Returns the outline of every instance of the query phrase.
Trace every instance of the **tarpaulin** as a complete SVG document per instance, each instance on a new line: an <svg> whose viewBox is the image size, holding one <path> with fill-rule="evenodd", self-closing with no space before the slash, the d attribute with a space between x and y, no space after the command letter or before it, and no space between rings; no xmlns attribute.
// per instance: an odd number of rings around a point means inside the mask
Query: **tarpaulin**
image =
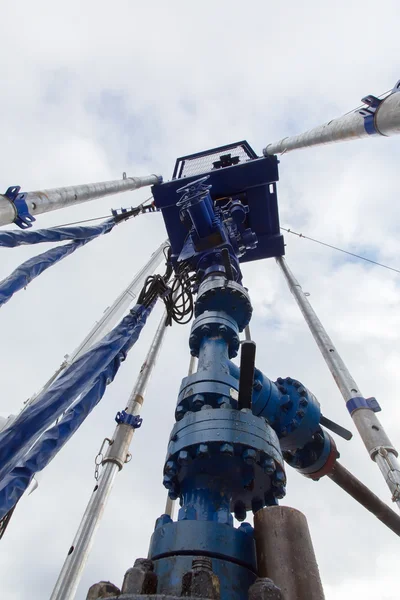
<svg viewBox="0 0 400 600"><path fill-rule="evenodd" d="M96 237L110 230L115 223L115 219L111 219L94 226L81 226L57 227L47 229L31 230L0 231L0 247L4 247L11 248L23 245L28 245L41 243L58 242L72 240L81 240Z"/></svg>
<svg viewBox="0 0 400 600"><path fill-rule="evenodd" d="M28 260L15 269L10 275L0 282L0 307L12 298L14 293L24 288L35 278L47 269L75 251L82 246L93 240L98 236L108 232L112 229L115 223L109 220L101 226L97 226L98 232L96 235L75 241L71 243L51 249ZM22 234L29 232L20 232Z"/></svg>
<svg viewBox="0 0 400 600"><path fill-rule="evenodd" d="M0 433L0 481L15 468L30 449L32 445L79 396L83 394L80 400L87 402L82 409L81 415L91 411L87 407L97 403L96 398L100 399L104 390L102 381L112 380L118 369L120 363L125 357L127 352L137 339L153 306L147 308L137 304L123 320L97 344L68 367L49 388L40 394L32 405L28 406L12 423L8 428ZM81 424L77 416L77 427ZM68 425L64 432L68 432L68 428L73 425ZM56 432L56 438L63 435ZM54 438L50 445L55 444Z"/></svg>

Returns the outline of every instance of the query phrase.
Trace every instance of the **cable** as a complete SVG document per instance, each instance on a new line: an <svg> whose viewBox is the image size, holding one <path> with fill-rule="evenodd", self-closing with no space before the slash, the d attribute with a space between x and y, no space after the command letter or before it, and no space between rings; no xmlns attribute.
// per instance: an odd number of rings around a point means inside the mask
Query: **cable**
<svg viewBox="0 0 400 600"><path fill-rule="evenodd" d="M111 217L108 213L107 215L88 219L74 222L66 223L59 225L53 226L54 228L58 227L62 227L79 224L109 218ZM136 208L142 207L146 209L148 209L153 206L152 205L152 204L144 206L145 203L153 199L153 196L151 196L146 199L139 205Z"/></svg>
<svg viewBox="0 0 400 600"><path fill-rule="evenodd" d="M290 229L285 228L280 226L280 229L297 236L319 244L346 254L357 258L381 267L395 272L400 274L400 270L381 263L377 262L373 260L351 252L337 247L321 241L307 236L301 233L298 233Z"/></svg>
<svg viewBox="0 0 400 600"><path fill-rule="evenodd" d="M167 313L166 325L172 325L173 321L180 324L186 324L192 319L194 311L194 307L192 287L193 276L189 277L189 267L184 264L179 266L171 284L169 282L173 274L173 268L171 260L171 249L169 246L166 258L166 270L164 275L157 274L149 276L146 280L138 298L138 303L148 307L158 298L162 299L165 305Z"/></svg>

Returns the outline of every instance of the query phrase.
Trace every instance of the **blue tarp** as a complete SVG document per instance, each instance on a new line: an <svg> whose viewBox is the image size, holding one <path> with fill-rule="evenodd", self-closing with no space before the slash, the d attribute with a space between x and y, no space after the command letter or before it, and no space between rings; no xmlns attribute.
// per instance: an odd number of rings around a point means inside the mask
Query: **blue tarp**
<svg viewBox="0 0 400 600"><path fill-rule="evenodd" d="M33 404L27 407L7 429L0 433L0 481L8 474L16 468L20 461L27 453L35 440L65 411L80 394L84 394L82 401L89 394L90 398L94 399L101 389L95 386L103 377L112 379L118 369L120 361L124 359L127 352L136 340L153 307L146 308L137 304L123 320L97 344L65 370L48 389L38 396ZM89 406L93 400L87 400Z"/></svg>
<svg viewBox="0 0 400 600"><path fill-rule="evenodd" d="M40 439L7 475L0 482L0 520L15 505L28 487L36 472L40 471L45 468L80 426L93 409L103 397L107 384L113 380L125 355L137 340L144 325L149 311L145 311L139 320L128 341L102 372L97 377L93 385L87 389L77 403L67 411L58 423L46 431Z"/></svg>
<svg viewBox="0 0 400 600"><path fill-rule="evenodd" d="M79 226L59 227L37 230L26 230L0 231L0 247L12 248L23 245L27 245L50 242L58 242L72 240L81 240L96 237L104 233L105 226L113 226L116 220L112 219L98 225L92 226Z"/></svg>
<svg viewBox="0 0 400 600"><path fill-rule="evenodd" d="M96 238L98 236L109 232L115 224L113 221L108 221L100 226L96 227L97 232L89 237L61 246L59 246L36 256L23 263L18 267L6 278L0 282L0 307L12 298L14 293L26 287L30 282L44 271L75 251L75 250ZM21 235L27 234L30 232L20 231ZM88 230L93 228L81 228Z"/></svg>

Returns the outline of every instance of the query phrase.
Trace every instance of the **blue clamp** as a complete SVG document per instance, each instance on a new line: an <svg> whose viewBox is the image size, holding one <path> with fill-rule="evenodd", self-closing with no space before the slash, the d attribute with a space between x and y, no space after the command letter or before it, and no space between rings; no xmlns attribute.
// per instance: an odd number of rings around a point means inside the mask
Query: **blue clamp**
<svg viewBox="0 0 400 600"><path fill-rule="evenodd" d="M374 411L372 412L380 412L381 408L376 398L372 397L367 399L362 397L354 397L346 402L346 406L351 416L357 409L364 408Z"/></svg>
<svg viewBox="0 0 400 600"><path fill-rule="evenodd" d="M115 420L118 424L125 424L129 425L133 428L135 429L139 428L142 424L143 420L140 416L136 415L131 415L124 410L122 411L117 413Z"/></svg>
<svg viewBox="0 0 400 600"><path fill-rule="evenodd" d="M15 224L22 229L26 229L32 227L32 223L36 220L32 215L30 215L28 207L25 200L27 194L23 193L19 193L20 189L20 186L12 186L7 189L4 195L14 204L15 208L17 214L14 220Z"/></svg>
<svg viewBox="0 0 400 600"><path fill-rule="evenodd" d="M366 104L368 108L363 108L357 112L364 118L364 128L366 132L370 135L379 134L379 130L375 127L375 115L376 111L383 100L380 99L372 95L365 96L367 97L362 98L362 102Z"/></svg>

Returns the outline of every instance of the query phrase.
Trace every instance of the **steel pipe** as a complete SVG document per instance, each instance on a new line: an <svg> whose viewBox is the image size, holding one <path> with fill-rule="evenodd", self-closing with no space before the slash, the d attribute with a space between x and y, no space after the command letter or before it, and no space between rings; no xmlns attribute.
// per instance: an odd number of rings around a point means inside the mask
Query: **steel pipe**
<svg viewBox="0 0 400 600"><path fill-rule="evenodd" d="M257 511L254 517L254 534L256 545L258 576L262 578L270 578L280 588L284 600L324 600L324 594L306 518L300 511L284 506L270 506Z"/></svg>
<svg viewBox="0 0 400 600"><path fill-rule="evenodd" d="M278 257L276 260L313 336L328 367L348 407L353 403L355 409L349 411L357 429L370 456L378 465L392 494L392 499L400 509L400 465L397 459L398 454L385 432L383 427L372 408L367 408L368 402L364 399L360 390L311 305L298 282L289 268L283 257ZM360 399L365 403L357 408Z"/></svg>
<svg viewBox="0 0 400 600"><path fill-rule="evenodd" d="M43 213L63 208L126 191L131 191L142 187L154 185L162 182L162 177L157 175L152 174L144 177L125 177L121 180L87 184L28 192L24 194L24 199L27 205L29 213L33 216ZM4 195L0 195L0 225L4 225L12 223L17 215L17 212L14 204L9 198Z"/></svg>
<svg viewBox="0 0 400 600"><path fill-rule="evenodd" d="M397 83L391 94L382 100L376 108L371 108L367 105L362 109L332 120L325 124L314 128L296 136L289 136L268 145L263 150L264 156L286 153L293 150L336 142L365 138L373 135L377 137L394 135L400 133L400 102L399 83Z"/></svg>
<svg viewBox="0 0 400 600"><path fill-rule="evenodd" d="M336 461L331 472L327 474L329 478L369 511L373 514L390 529L400 537L400 516L390 508L366 486L360 481L342 465Z"/></svg>
<svg viewBox="0 0 400 600"><path fill-rule="evenodd" d="M72 600L75 596L78 585L85 565L92 546L95 534L97 530L109 496L111 492L117 472L122 469L128 458L129 454L128 450L135 430L126 423L119 423L116 428L109 448L101 464L103 468L98 482L95 486L79 527L51 596L50 600ZM125 409L128 415L138 416L141 411L147 386L158 356L167 328L165 324L167 315L165 310L163 315Z"/></svg>

